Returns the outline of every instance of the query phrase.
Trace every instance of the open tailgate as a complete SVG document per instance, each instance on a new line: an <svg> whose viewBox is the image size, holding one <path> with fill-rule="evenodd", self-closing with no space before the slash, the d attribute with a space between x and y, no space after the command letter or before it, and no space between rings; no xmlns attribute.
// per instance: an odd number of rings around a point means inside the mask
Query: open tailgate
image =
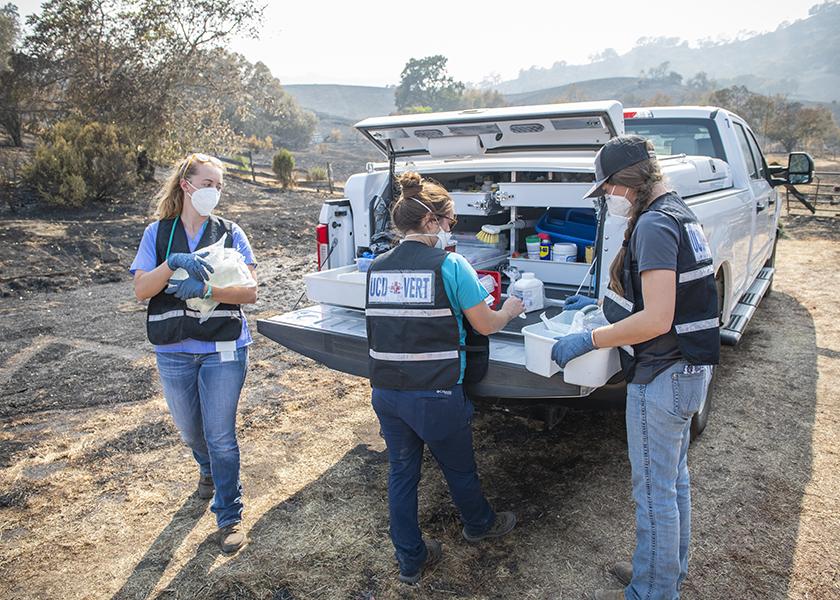
<svg viewBox="0 0 840 600"><path fill-rule="evenodd" d="M364 312L359 310L321 304L257 321L257 332L292 350L335 370L362 377L368 377L368 350ZM560 373L548 379L525 369L524 339L520 335L510 334L494 334L490 340L490 363L487 375L480 383L469 385L469 392L477 396L511 398L553 398L586 396L591 390L564 382Z"/></svg>

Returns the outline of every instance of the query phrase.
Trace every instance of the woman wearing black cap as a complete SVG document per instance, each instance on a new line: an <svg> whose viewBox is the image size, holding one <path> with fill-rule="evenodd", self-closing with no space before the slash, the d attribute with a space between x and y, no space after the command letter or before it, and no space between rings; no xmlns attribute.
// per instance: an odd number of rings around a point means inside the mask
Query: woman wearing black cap
<svg viewBox="0 0 840 600"><path fill-rule="evenodd" d="M605 196L609 215L627 220L624 243L610 269L610 284L604 295L603 310L611 324L592 331L558 338L551 355L562 368L572 359L596 348L618 347L627 384L626 418L629 457L631 462L633 495L636 505L636 547L631 562L617 562L612 571L627 588L620 590L596 591L595 600L677 599L687 572L690 531L690 496L687 460L691 419L703 403L713 367L719 360L719 318L712 256L700 223L678 194L666 188L650 142L638 136L621 136L608 141L596 156L596 182L588 196ZM578 309L596 300L574 295L566 301L566 309Z"/></svg>

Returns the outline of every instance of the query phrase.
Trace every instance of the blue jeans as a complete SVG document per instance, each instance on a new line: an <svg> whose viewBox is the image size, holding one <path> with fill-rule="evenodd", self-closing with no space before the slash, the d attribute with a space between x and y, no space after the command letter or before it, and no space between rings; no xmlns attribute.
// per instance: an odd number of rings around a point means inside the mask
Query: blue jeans
<svg viewBox="0 0 840 600"><path fill-rule="evenodd" d="M237 407L248 364L248 346L236 350L234 360L221 362L221 353L194 354L186 353L156 353L158 369L167 405L184 442L191 448L202 475L212 475L215 487L215 495L211 509L216 515L219 528L240 521L243 508L240 478L240 457L235 428Z"/></svg>
<svg viewBox="0 0 840 600"><path fill-rule="evenodd" d="M465 394L461 384L447 390L425 391L401 391L372 388L372 404L380 423L382 435L386 443L390 465L388 486L390 521L390 531L401 573L411 575L416 574L426 560L427 550L422 540L418 520L417 488L420 479L424 444L428 447L444 473L453 500L459 511L467 533L471 535L482 535L494 525L495 515L482 492L474 458L471 425L473 406Z"/></svg>
<svg viewBox="0 0 840 600"><path fill-rule="evenodd" d="M691 419L699 409L707 391L710 373L709 367L691 366L681 360L659 374L649 384L629 384L627 390L626 420L629 457L631 462L633 495L636 506L636 546L632 561L633 579L625 591L626 600L674 600L679 598L679 590L687 574L690 533L690 484L687 463Z"/></svg>

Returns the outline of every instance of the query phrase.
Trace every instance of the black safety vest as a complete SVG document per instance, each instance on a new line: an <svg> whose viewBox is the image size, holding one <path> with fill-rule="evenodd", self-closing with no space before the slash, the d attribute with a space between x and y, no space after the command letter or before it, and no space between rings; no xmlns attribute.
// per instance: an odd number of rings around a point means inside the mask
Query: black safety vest
<svg viewBox="0 0 840 600"><path fill-rule="evenodd" d="M405 242L374 260L368 272L366 292L366 324L369 349L369 378L374 387L399 390L423 390L448 389L457 384L460 374L460 349L467 350L467 363L463 383L478 382L486 374L489 352L489 339L472 330L467 319L462 319L466 334L466 346L460 347L458 324L445 290L441 268L447 252L416 242Z"/></svg>
<svg viewBox="0 0 840 600"><path fill-rule="evenodd" d="M147 334L151 343L157 345L175 343L188 338L204 341L233 341L238 339L241 334L243 317L239 305L220 303L205 323L199 323L200 314L188 308L186 302L162 291L149 300L147 312ZM166 261L170 253L190 253L185 230L179 218L160 220L156 238L156 261L158 265ZM232 222L215 216L210 215L203 234L197 246L197 250L211 245L219 240L226 234L225 247L233 247Z"/></svg>
<svg viewBox="0 0 840 600"><path fill-rule="evenodd" d="M657 211L668 216L676 221L680 233L676 272L677 282L675 312L672 330L676 335L679 349L684 359L690 364L714 365L719 363L720 346L718 298L714 274L713 260L709 246L699 222L694 214L676 193L668 193L656 199L644 212ZM633 242L632 235L624 259L622 280L624 295L620 296L610 289L606 290L603 303L605 316L612 324L644 309L640 274L637 261L632 255ZM635 368L635 356L644 351L651 341L619 349L624 377L628 382L632 380Z"/></svg>

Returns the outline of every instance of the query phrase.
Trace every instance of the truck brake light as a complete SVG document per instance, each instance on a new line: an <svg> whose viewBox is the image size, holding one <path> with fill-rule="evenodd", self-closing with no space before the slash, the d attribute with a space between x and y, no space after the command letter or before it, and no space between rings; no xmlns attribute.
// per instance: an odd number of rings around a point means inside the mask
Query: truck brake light
<svg viewBox="0 0 840 600"><path fill-rule="evenodd" d="M637 114L637 112L635 111L625 111L622 116L626 119L630 119L634 118Z"/></svg>
<svg viewBox="0 0 840 600"><path fill-rule="evenodd" d="M317 224L316 229L317 257L317 270L321 270L325 266L324 263L326 261L328 254L328 226L325 224Z"/></svg>

